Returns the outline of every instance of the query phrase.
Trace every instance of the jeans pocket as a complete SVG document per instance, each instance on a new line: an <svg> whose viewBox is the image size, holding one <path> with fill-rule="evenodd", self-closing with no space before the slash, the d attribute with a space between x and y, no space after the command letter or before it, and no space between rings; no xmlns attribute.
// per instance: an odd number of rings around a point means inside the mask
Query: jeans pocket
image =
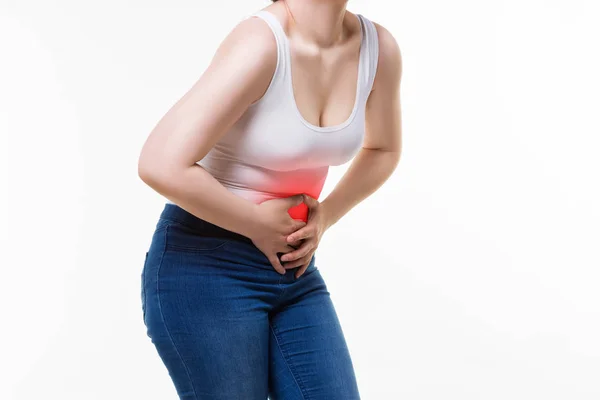
<svg viewBox="0 0 600 400"><path fill-rule="evenodd" d="M149 252L146 252L141 274L141 297L142 317L145 324L146 304L146 287L145 289L146 284L145 280L146 272L146 264L147 266L148 256Z"/></svg>

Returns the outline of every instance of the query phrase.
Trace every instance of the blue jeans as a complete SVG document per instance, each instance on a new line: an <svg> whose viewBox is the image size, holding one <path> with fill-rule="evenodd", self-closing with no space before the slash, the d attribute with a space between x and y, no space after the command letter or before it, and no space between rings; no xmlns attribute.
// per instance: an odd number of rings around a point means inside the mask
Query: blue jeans
<svg viewBox="0 0 600 400"><path fill-rule="evenodd" d="M224 229L196 217L174 204L167 203L158 220L146 258L141 277L142 314L147 331L173 382L180 399L209 400L351 400L360 399L351 359L342 330L327 288L313 257L309 267L301 277L294 279L295 268L282 275L275 271L264 254L246 237Z"/></svg>

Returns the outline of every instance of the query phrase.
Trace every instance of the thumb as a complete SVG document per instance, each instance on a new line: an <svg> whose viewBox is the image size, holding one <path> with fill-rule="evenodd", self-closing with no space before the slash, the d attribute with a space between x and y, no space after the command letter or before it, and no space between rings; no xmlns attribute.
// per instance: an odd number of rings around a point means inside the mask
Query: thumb
<svg viewBox="0 0 600 400"><path fill-rule="evenodd" d="M280 261L279 258L279 254L276 254L278 255L268 257L269 260L271 264L276 271L282 275L286 274L286 269L282 266Z"/></svg>
<svg viewBox="0 0 600 400"><path fill-rule="evenodd" d="M286 202L285 205L286 203L287 208L290 208L298 205L302 203L303 203L304 198L302 194L297 194L299 195L296 195L285 198Z"/></svg>
<svg viewBox="0 0 600 400"><path fill-rule="evenodd" d="M318 200L306 194L304 194L303 197L303 202L306 203L309 208L313 208L319 204Z"/></svg>

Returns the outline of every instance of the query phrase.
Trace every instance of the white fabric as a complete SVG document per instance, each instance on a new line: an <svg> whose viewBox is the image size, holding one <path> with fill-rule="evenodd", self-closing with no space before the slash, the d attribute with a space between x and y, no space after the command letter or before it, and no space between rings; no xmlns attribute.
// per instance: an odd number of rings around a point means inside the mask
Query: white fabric
<svg viewBox="0 0 600 400"><path fill-rule="evenodd" d="M301 193L306 193L318 199L330 166L343 164L352 159L362 146L365 126L365 105L373 83L377 66L378 52L377 32L371 21L357 13L361 24L362 36L357 89L354 107L349 118L339 125L322 127L313 125L302 117L294 100L291 79L289 42L284 30L278 19L269 11L261 10L247 17L255 16L263 19L273 31L277 42L278 54L277 66L268 89L261 99L251 105L238 121L220 139L204 158L197 162L230 191L253 202L258 203L269 199Z"/></svg>

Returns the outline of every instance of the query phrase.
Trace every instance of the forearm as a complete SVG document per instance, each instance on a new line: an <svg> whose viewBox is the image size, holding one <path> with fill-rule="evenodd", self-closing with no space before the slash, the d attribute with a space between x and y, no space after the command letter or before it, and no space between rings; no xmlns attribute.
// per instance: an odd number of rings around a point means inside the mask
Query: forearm
<svg viewBox="0 0 600 400"><path fill-rule="evenodd" d="M234 194L228 190L209 173L199 165L195 164L187 168L169 172L140 174L141 179L159 193L192 214L211 223L248 237L255 221L254 216L257 204Z"/></svg>
<svg viewBox="0 0 600 400"><path fill-rule="evenodd" d="M400 157L400 153L396 152L363 148L357 155L344 175L332 191L320 204L325 210L328 227L335 224L338 220L358 204L373 193L389 178L399 162Z"/></svg>

